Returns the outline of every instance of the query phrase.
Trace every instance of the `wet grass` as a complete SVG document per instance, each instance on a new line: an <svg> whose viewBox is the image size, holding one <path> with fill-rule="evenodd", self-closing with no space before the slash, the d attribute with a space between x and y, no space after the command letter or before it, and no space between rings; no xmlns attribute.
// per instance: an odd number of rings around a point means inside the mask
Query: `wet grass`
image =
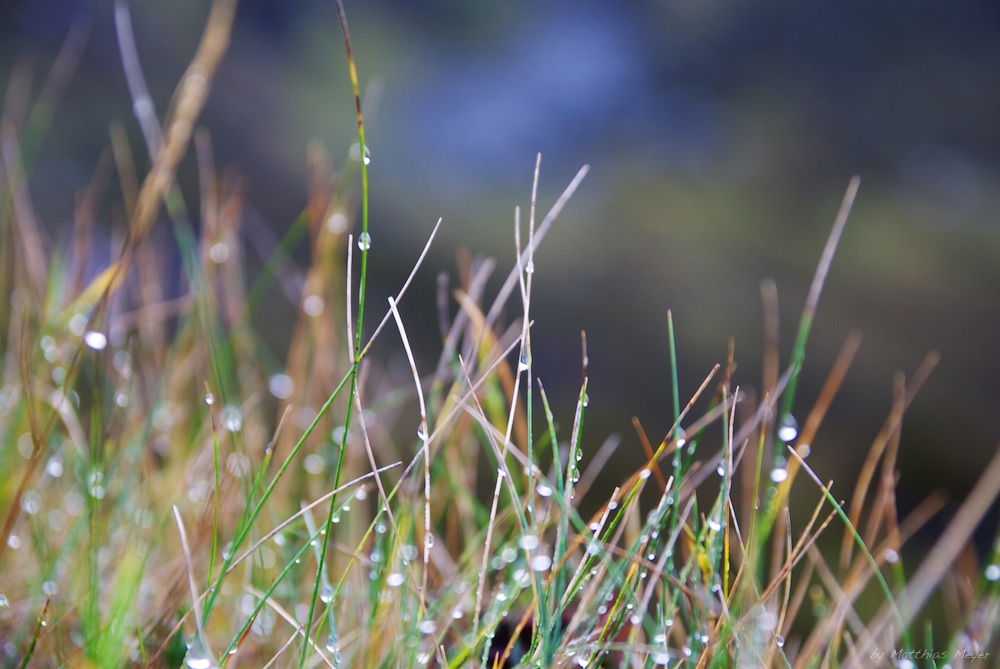
<svg viewBox="0 0 1000 669"><path fill-rule="evenodd" d="M587 337L581 337L578 402L573 416L554 416L532 360L534 253L587 173L584 167L546 214L536 209L539 158L529 208L512 216L517 262L503 270L485 257L460 261L458 279L439 282L440 357L434 369L418 369L399 308L438 227L429 225L427 247L414 250L414 272L386 306L366 303L367 260L378 248L378 229L369 231L364 124L346 20L341 13L358 116L358 145L338 170L320 146L309 150L310 197L285 239L263 245L264 273L250 278L244 268L252 232L243 229L241 186L217 173L207 132L192 133L229 35L233 3L218 1L164 123L136 104L152 164L143 175L120 128L80 205L69 245L46 244L28 195L34 151L70 66L71 52L33 103L8 104L2 121L0 343L4 362L0 402L0 662L4 667L425 666L707 667L964 666L979 652L996 661L1000 586L999 548L977 557L969 540L1000 489L1000 458L994 458L936 544L918 562L907 540L943 507L937 496L900 518L894 496L902 416L937 360L933 354L910 376L896 378L893 407L854 486L835 488L808 465L809 448L861 342L849 337L814 405L803 406L795 391L824 282L859 184L851 182L819 261L789 361L779 360L776 286L762 284L766 334L762 380L739 379L732 350L694 389L679 386L673 320L668 321L674 425L664 435L647 435L637 417L634 436L619 442L588 434ZM93 220L113 168L120 184L122 229L113 236L112 264L101 272L87 270L97 239ZM288 351L273 352L258 333L274 283L295 303ZM605 490L593 484L619 448L643 449L646 463ZM192 138L201 182L196 217L173 179ZM119 26L132 95L142 100L141 67L131 54L127 14L119 8ZM172 269L148 235L157 221L171 232L183 263ZM405 372L368 355L378 338L391 340ZM306 239L312 255L307 267L296 266L290 252ZM384 313L376 328L366 328L365 310ZM183 288L176 297L164 292L179 271ZM948 613L932 625L931 605Z"/></svg>

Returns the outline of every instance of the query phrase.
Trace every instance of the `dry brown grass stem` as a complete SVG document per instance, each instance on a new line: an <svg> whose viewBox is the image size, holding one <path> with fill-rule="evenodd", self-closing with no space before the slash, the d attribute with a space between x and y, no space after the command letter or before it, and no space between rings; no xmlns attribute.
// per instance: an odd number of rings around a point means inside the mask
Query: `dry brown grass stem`
<svg viewBox="0 0 1000 669"><path fill-rule="evenodd" d="M848 515L853 525L857 526L877 465L890 440L899 432L904 412L908 408L936 365L940 357L937 352L930 352L915 372L911 381L907 384L901 402L894 402L892 410L873 442L857 478L851 499ZM840 563L843 569L850 560L853 543L850 534L845 530L841 546Z"/></svg>
<svg viewBox="0 0 1000 669"><path fill-rule="evenodd" d="M909 624L920 611L972 537L974 530L1000 495L1000 444L998 444L995 454L947 527L898 597L904 624ZM877 639L888 631L889 645L894 644L903 632L900 628L889 629L895 621L895 612L884 606L869 627L871 639ZM862 657L871 649L860 647L857 653ZM858 654L853 659L858 662Z"/></svg>

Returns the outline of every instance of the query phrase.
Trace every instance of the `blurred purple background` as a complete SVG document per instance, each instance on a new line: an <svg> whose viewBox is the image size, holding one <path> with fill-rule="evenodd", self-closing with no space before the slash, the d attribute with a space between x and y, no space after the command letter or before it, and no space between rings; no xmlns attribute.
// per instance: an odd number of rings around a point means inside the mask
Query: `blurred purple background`
<svg viewBox="0 0 1000 669"><path fill-rule="evenodd" d="M437 217L445 218L442 233L403 310L429 361L437 354L433 290L438 270L454 271L456 247L498 257L504 273L513 261L513 210L528 204L535 153L543 153L540 205L544 212L584 162L592 171L536 257L534 362L567 430L579 379L579 330L587 330L591 365L586 447L594 448L611 432L623 433L622 459L641 456L629 419L637 415L655 439L672 423L665 311L673 309L680 357L682 396L690 395L735 335L740 385L759 386L761 338L760 280L772 276L779 287L784 365L818 256L850 176L862 176L861 191L821 301L796 407L805 414L847 334L858 327L866 336L860 353L813 447L813 467L847 486L889 409L892 372L912 373L930 349L941 351L941 362L905 420L899 494L913 502L935 486L961 497L996 447L1000 432L1000 13L992 2L860 1L838 3L652 2L346 1L366 101L371 165L373 301L379 304L399 287ZM306 202L306 144L316 136L341 160L356 137L343 45L332 1L241 2L231 50L221 68L202 122L211 131L218 163L247 175L250 211L281 234ZM39 215L55 238L72 217L75 192L87 184L113 119L125 120L138 152L141 144L118 54L110 0L33 0L0 4L0 84L6 88L14 63L31 63L40 81L75 21L90 28L84 54L40 151L30 184ZM198 42L208 3L130 2L142 65L160 115Z"/></svg>

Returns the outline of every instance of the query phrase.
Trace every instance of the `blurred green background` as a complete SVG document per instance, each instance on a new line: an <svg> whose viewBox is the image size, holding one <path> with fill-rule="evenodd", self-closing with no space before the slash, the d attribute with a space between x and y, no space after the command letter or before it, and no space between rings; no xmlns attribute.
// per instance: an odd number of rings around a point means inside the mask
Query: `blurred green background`
<svg viewBox="0 0 1000 669"><path fill-rule="evenodd" d="M672 422L665 312L672 308L677 332L683 397L692 393L735 336L740 385L759 386L762 335L761 280L770 276L778 284L784 364L817 260L850 176L861 175L861 190L821 301L796 407L807 412L844 338L856 327L865 333L863 347L813 447L812 465L845 490L889 409L892 372L912 372L931 348L941 351L941 362L910 411L904 425L900 493L905 506L938 486L961 498L996 447L1000 429L1000 13L991 1L768 2L368 1L345 0L366 101L371 162L373 304L399 287L437 217L445 218L442 233L402 310L428 361L436 356L435 274L446 269L454 279L456 248L497 257L504 273L514 260L513 210L527 207L536 152L543 153L539 206L544 212L583 163L592 171L536 257L534 362L567 431L579 382L580 330L586 330L591 354L587 448L595 449L608 433L622 433L621 462L642 457L629 420L634 414L657 440ZM248 184L248 215L281 235L305 204L307 143L318 137L340 161L356 138L343 44L332 0L247 0L240 4L233 40L202 120L212 135L218 165L243 173ZM55 240L65 239L76 192L88 184L113 118L125 121L140 155L141 140L120 64L111 0L8 0L0 6L0 84L6 89L15 66L31 66L39 83L74 24L89 31L80 62L46 136L30 184L37 213ZM208 2L129 2L141 62L160 115L200 38ZM189 157L184 179L196 204L194 168ZM387 337L380 351L399 353L395 338ZM277 300L268 309L290 315L292 307Z"/></svg>

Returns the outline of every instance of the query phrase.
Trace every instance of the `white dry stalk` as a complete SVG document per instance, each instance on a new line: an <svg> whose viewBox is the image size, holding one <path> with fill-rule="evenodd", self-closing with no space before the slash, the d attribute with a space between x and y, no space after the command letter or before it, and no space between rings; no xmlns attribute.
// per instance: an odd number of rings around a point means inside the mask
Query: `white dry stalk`
<svg viewBox="0 0 1000 669"><path fill-rule="evenodd" d="M429 567L429 557L432 544L430 504L431 487L430 482L430 453L429 446L430 440L424 396L419 375L405 329L394 299L391 295L388 299L390 311L397 325L414 380L419 406L421 421L419 435L423 437L421 450L424 461L424 531L425 529L423 558L424 562L423 579L423 586L420 592L420 607L422 616L426 611L426 596Z"/></svg>
<svg viewBox="0 0 1000 669"><path fill-rule="evenodd" d="M353 308L352 304L353 296L353 248L354 250L353 234L349 233L347 237L347 248L346 269L347 281L345 282L346 292L346 299L345 303L346 315L347 344L350 348L354 346L353 323Z"/></svg>
<svg viewBox="0 0 1000 669"><path fill-rule="evenodd" d="M205 649L211 655L207 640L204 634L202 615L199 605L200 598L194 576L194 565L184 524L179 510L176 505L171 505L180 538L184 557L187 569L193 609L195 618L197 637Z"/></svg>
<svg viewBox="0 0 1000 669"><path fill-rule="evenodd" d="M517 261L503 288L512 283L511 279L515 277L521 289L523 313L519 360L512 393L507 424L502 447L498 460L499 465L496 482L491 504L490 517L484 549L474 615L473 634L477 634L492 536L503 478L507 478L511 487L512 498L517 499L506 466L506 458L517 407L520 388L521 372L526 372L530 384L530 370L531 360L529 335L530 329L530 318L531 272L527 271L528 267L527 263L533 263L534 243L534 214L541 157L539 153L536 162L536 168L533 181L529 227L529 243L526 250L527 260L520 244L520 222L519 209L515 209L515 243L517 250ZM506 301L506 295L501 299L499 295L493 307ZM528 495L533 495L533 490L529 487ZM479 398L473 395L477 405Z"/></svg>
<svg viewBox="0 0 1000 669"><path fill-rule="evenodd" d="M473 625L473 636L478 635L478 629L485 589L485 582L492 539L498 506L497 502L504 480L506 480L512 500L518 504L517 492L514 487L509 469L500 449L497 445L497 437L494 433L495 429L486 417L485 413L475 392L470 391L477 413L472 412L470 407L469 412L482 426L490 444L498 461L498 471L493 498L494 503L491 507L491 513L487 528L474 612ZM464 360L459 355L459 362L467 384L472 386ZM513 453L523 457L519 450L514 449ZM456 406L466 406L464 401Z"/></svg>
<svg viewBox="0 0 1000 669"><path fill-rule="evenodd" d="M582 181L589 170L589 165L584 165L566 188L538 227L533 240L529 245L530 252L534 252L542 241L554 221L558 216ZM517 275L518 267L513 267L508 275L486 317L486 322L491 327L504 309L507 300L518 280Z"/></svg>
<svg viewBox="0 0 1000 669"><path fill-rule="evenodd" d="M154 159L158 156L163 142L163 134L157 117L154 103L148 90L139 60L128 4L123 0L117 0L114 8L116 28L121 59L127 85L133 101L133 112L140 125L150 156Z"/></svg>

